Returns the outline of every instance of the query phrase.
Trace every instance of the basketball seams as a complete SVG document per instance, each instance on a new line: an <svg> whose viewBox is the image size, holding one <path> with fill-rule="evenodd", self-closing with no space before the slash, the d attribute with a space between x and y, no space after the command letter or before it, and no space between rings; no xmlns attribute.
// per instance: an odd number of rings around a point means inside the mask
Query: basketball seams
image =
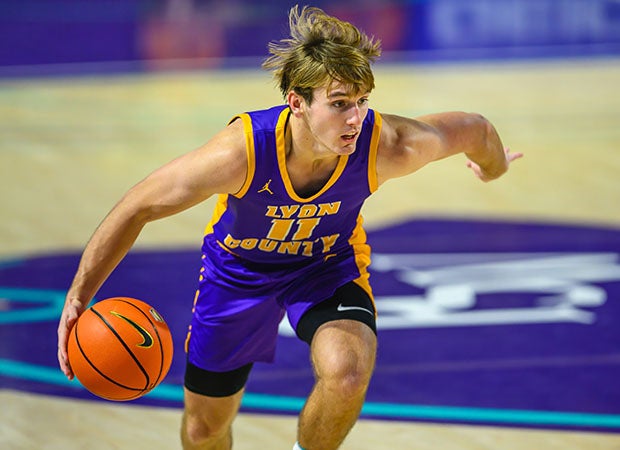
<svg viewBox="0 0 620 450"><path fill-rule="evenodd" d="M142 364L133 352L120 336L118 332L107 320L103 315L92 306L91 310L105 325L112 333L117 339L127 352L134 361L139 369L145 377L146 382L145 387L142 391L147 391L150 384L150 378L148 373Z"/></svg>
<svg viewBox="0 0 620 450"><path fill-rule="evenodd" d="M146 319L148 321L157 337L157 344L158 342L161 357L159 366L160 366L158 374L155 381L153 382L153 386L156 386L159 382L163 372L165 356L164 358L164 350L161 337L156 325L146 312L140 308L135 304L128 301L121 299L117 300L127 304L138 310Z"/></svg>
<svg viewBox="0 0 620 450"><path fill-rule="evenodd" d="M136 391L135 395L126 399L126 400L130 400L137 397L141 395L144 390L142 389L129 387L122 384L111 378L105 374L97 367L94 364L88 356L80 343L80 339L78 330L79 324L78 320L74 326L75 338L75 342L79 351L83 358L93 370L99 374L103 378L113 384L129 391ZM99 316L99 314L91 308L90 310L95 313L95 315Z"/></svg>
<svg viewBox="0 0 620 450"><path fill-rule="evenodd" d="M128 297L114 297L97 302L85 311L75 324L69 336L69 360L73 367L76 376L88 390L98 396L109 400L120 401L132 400L147 394L161 382L170 368L174 351L172 336L165 321L150 304ZM142 342L136 341L137 332L142 336ZM158 345L153 345L156 340ZM140 349L134 349L134 345Z"/></svg>

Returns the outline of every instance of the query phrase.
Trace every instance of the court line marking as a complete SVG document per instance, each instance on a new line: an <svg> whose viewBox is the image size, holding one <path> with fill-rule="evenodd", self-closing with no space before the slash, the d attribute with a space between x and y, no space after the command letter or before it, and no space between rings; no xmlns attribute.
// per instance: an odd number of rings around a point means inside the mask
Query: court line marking
<svg viewBox="0 0 620 450"><path fill-rule="evenodd" d="M620 415L588 413L480 408L402 404L375 402L367 402L362 409L362 415L393 419L442 420L472 423L484 423L513 424L535 426L583 427L620 430ZM9 377L57 385L83 390L85 389L76 381L71 382L56 368L0 358L0 376ZM282 396L247 392L242 401L242 407L275 412L299 412L305 403L305 398L289 396ZM159 400L179 402L183 402L183 389L180 385L162 384L146 395L150 398Z"/></svg>
<svg viewBox="0 0 620 450"><path fill-rule="evenodd" d="M66 291L45 289L21 288L0 286L0 299L8 299L13 302L40 304L40 306L24 309L0 311L0 324L8 324L38 322L52 320L56 320L60 313L65 301Z"/></svg>

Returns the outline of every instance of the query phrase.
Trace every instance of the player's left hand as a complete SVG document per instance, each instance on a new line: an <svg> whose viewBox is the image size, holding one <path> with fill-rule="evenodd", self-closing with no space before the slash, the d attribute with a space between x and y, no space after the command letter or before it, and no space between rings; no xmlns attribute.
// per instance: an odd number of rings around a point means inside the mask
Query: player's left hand
<svg viewBox="0 0 620 450"><path fill-rule="evenodd" d="M478 164L468 159L467 163L467 167L471 169L474 173L476 177L485 182L491 181L491 180L497 178L487 176ZM504 152L506 159L507 167L514 161L522 157L523 157L523 153L519 152L513 153L510 152L510 148L505 147Z"/></svg>

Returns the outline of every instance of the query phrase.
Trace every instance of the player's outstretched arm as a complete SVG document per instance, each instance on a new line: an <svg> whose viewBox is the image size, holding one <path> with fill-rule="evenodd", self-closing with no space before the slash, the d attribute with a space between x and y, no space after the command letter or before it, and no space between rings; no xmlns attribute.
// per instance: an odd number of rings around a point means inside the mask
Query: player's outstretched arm
<svg viewBox="0 0 620 450"><path fill-rule="evenodd" d="M485 182L490 181L494 179L498 176L489 177L481 167L476 163L469 159L466 164L468 168L470 168L479 179ZM517 159L523 157L523 153L517 152L512 154L510 150L507 146L504 150L504 152L506 163L505 167L507 171L510 164ZM505 173L505 169L504 171L501 173Z"/></svg>
<svg viewBox="0 0 620 450"><path fill-rule="evenodd" d="M468 166L483 182L497 178L507 171L511 162L521 157L522 153L510 153L504 146L494 126L485 118L479 114L458 112L446 112L427 115L412 119L394 115L384 115L384 123L381 136L377 161L377 170L380 183L388 179L407 175L430 163L462 152L468 158Z"/></svg>
<svg viewBox="0 0 620 450"><path fill-rule="evenodd" d="M73 374L67 360L67 345L69 333L78 318L104 282L134 244L144 226L149 222L181 212L203 201L217 193L235 193L243 186L247 171L247 159L242 124L238 120L221 132L205 145L166 164L130 189L106 216L94 233L85 248L73 282L68 291L58 327L58 361L61 369L70 380Z"/></svg>

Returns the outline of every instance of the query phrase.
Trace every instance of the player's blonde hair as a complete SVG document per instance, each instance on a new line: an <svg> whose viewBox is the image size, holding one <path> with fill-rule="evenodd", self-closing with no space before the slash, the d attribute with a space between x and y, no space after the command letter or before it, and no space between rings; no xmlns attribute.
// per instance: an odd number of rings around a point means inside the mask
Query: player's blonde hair
<svg viewBox="0 0 620 450"><path fill-rule="evenodd" d="M368 36L349 23L328 15L319 8L304 6L301 13L296 5L289 12L290 37L268 45L271 56L263 62L263 68L273 71L274 77L284 98L292 89L311 104L314 88L328 86L333 81L337 81L345 85L355 93L370 92L374 87L374 76L370 65L381 53L380 42Z"/></svg>

